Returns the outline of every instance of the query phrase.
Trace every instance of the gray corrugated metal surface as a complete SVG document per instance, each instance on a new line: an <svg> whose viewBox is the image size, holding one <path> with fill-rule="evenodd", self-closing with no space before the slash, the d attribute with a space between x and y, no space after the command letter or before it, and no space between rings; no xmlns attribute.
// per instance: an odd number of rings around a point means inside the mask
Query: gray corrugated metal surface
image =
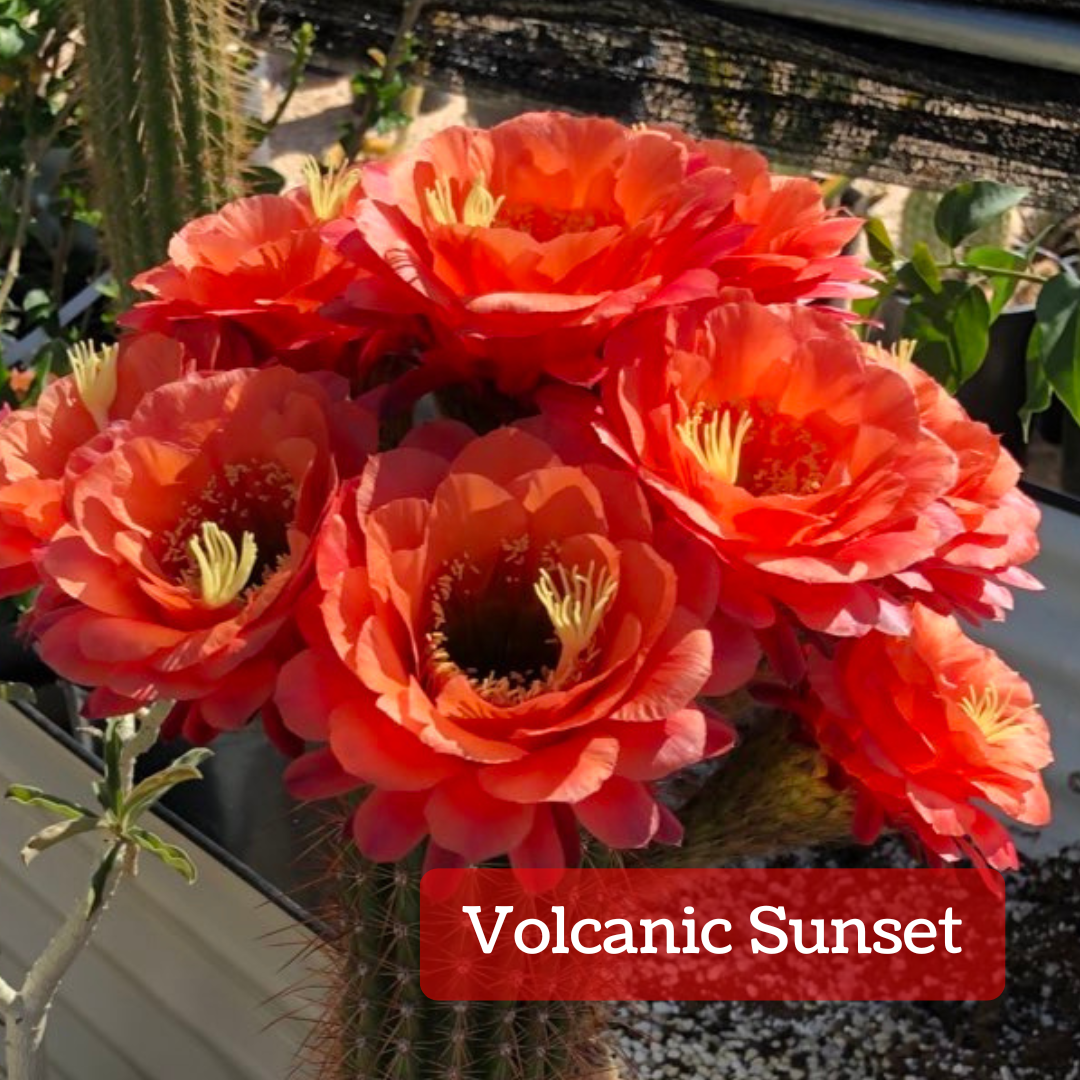
<svg viewBox="0 0 1080 1080"><path fill-rule="evenodd" d="M285 1080L309 1025L298 1017L311 1012L294 990L306 977L301 965L289 963L307 940L306 932L275 906L204 853L195 851L201 879L191 888L153 860L144 859L139 879L128 883L108 913L91 950L82 956L63 987L49 1030L49 1056L56 1080L220 1080ZM67 899L85 888L94 847L74 842L42 856L30 869L23 868L17 854L26 837L43 824L41 816L6 803L0 806L0 972L14 980L56 926ZM32 783L71 798L86 799L90 769L10 706L0 703L0 789L12 781ZM161 822L159 831L172 842L187 843Z"/></svg>

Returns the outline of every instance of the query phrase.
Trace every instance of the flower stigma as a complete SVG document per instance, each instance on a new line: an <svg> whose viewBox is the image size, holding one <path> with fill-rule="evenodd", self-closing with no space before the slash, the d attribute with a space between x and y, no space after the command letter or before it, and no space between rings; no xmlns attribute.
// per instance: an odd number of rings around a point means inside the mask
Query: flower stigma
<svg viewBox="0 0 1080 1080"><path fill-rule="evenodd" d="M960 707L967 716L981 731L988 742L993 743L1002 741L1017 727L1021 726L1025 715L1035 709L1013 709L1009 700L1002 702L996 686L990 686L979 692L973 687L969 687L968 693L960 703Z"/></svg>
<svg viewBox="0 0 1080 1080"><path fill-rule="evenodd" d="M203 522L200 535L193 536L188 542L188 549L199 571L199 591L202 602L210 608L219 608L232 602L247 585L255 566L258 553L254 535L246 530L243 534L239 553L232 538L213 522Z"/></svg>
<svg viewBox="0 0 1080 1080"><path fill-rule="evenodd" d="M435 221L441 225L463 224L468 227L486 228L491 226L504 202L505 196L494 197L486 185L486 176L481 171L476 178L465 200L460 219L457 212L449 179L444 177L437 180L432 188L427 189L426 196L428 208Z"/></svg>
<svg viewBox="0 0 1080 1080"><path fill-rule="evenodd" d="M737 484L742 450L753 421L748 413L740 413L733 430L731 410L710 410L699 403L687 418L675 427L677 435L702 468L727 483Z"/></svg>
<svg viewBox="0 0 1080 1080"><path fill-rule="evenodd" d="M83 404L91 415L99 430L104 430L109 424L109 413L117 392L118 347L114 344L98 349L90 342L80 341L71 347L67 355L76 387Z"/></svg>
<svg viewBox="0 0 1080 1080"><path fill-rule="evenodd" d="M347 163L323 172L318 161L312 156L308 156L303 164L302 171L310 196L313 212L320 221L328 221L338 216L344 204L360 181L360 171Z"/></svg>
<svg viewBox="0 0 1080 1080"><path fill-rule="evenodd" d="M617 582L606 568L598 569L591 563L584 573L576 569L568 572L562 564L557 567L558 581L548 568L542 568L534 589L549 617L561 647L558 664L551 680L553 689L563 685L578 668L581 657L589 648L618 590Z"/></svg>

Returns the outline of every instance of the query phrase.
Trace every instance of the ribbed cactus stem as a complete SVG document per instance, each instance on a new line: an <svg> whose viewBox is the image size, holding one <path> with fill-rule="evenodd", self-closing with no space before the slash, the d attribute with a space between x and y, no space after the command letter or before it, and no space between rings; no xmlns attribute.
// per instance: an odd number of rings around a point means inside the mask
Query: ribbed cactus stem
<svg viewBox="0 0 1080 1080"><path fill-rule="evenodd" d="M239 38L243 3L233 0L76 0L86 42L82 79L86 105L86 136L96 199L104 214L105 241L113 271L121 282L164 259L169 237L191 218L213 210L241 192L241 175L248 147L241 105L244 82Z"/></svg>
<svg viewBox="0 0 1080 1080"><path fill-rule="evenodd" d="M316 1060L318 1080L578 1080L592 1073L599 1052L593 1044L598 1026L594 1007L575 1003L523 1002L433 1002L422 993L419 983L419 855L397 866L367 863L339 833L333 843L340 845L332 872L332 923L338 931L331 953L333 995L322 1031L314 1033L309 1056Z"/></svg>

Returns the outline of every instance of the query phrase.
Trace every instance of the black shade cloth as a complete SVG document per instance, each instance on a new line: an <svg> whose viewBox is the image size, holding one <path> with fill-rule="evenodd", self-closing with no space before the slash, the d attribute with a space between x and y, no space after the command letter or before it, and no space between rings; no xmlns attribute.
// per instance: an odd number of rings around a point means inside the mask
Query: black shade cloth
<svg viewBox="0 0 1080 1080"><path fill-rule="evenodd" d="M937 188L971 177L991 177L1031 187L1036 201L1067 211L1080 207L1080 76L890 40L879 36L707 3L667 0L596 0L569 2L429 0L417 29L418 46L435 82L479 92L510 92L560 107L612 115L624 120L667 120L697 133L746 141L791 165ZM306 17L318 26L320 50L355 60L374 44L386 48L401 9L396 0L264 0L263 16L294 22ZM1080 0L980 0L983 5L1080 19Z"/></svg>

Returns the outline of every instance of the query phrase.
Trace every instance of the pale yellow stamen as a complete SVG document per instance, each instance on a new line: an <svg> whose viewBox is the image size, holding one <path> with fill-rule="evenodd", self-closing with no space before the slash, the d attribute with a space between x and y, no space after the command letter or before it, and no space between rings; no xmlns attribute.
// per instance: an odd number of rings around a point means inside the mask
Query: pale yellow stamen
<svg viewBox="0 0 1080 1080"><path fill-rule="evenodd" d="M310 196L313 212L320 221L328 221L337 217L346 201L360 181L360 171L347 163L331 168L324 173L318 161L310 155L305 161L302 168L303 174Z"/></svg>
<svg viewBox="0 0 1080 1080"><path fill-rule="evenodd" d="M918 343L913 339L902 339L891 346L887 347L879 343L874 343L868 346L868 351L872 359L879 363L899 369L909 367L913 362Z"/></svg>
<svg viewBox="0 0 1080 1080"><path fill-rule="evenodd" d="M569 570L560 565L557 569L558 579L546 568L541 569L539 578L534 588L550 619L561 647L559 662L551 680L552 686L557 687L573 674L581 657L591 645L606 613L615 598L618 586L614 578L606 568L597 569L591 563L587 571Z"/></svg>
<svg viewBox="0 0 1080 1080"><path fill-rule="evenodd" d="M1002 702L997 687L991 686L979 692L974 687L970 687L966 696L960 703L961 708L971 721L977 725L988 742L997 742L1008 736L1014 728L1021 726L1025 717L1032 709L1014 709L1009 700Z"/></svg>
<svg viewBox="0 0 1080 1080"><path fill-rule="evenodd" d="M676 426L676 432L682 442L693 455L702 468L728 483L737 484L742 448L752 424L751 417L745 413L740 414L733 430L731 410L711 410L711 416L706 420L707 410L699 405L684 421Z"/></svg>
<svg viewBox="0 0 1080 1080"><path fill-rule="evenodd" d="M109 424L109 412L117 393L117 374L118 346L112 345L97 349L92 343L81 341L71 347L67 355L76 387L81 399L93 418L100 431Z"/></svg>
<svg viewBox="0 0 1080 1080"><path fill-rule="evenodd" d="M188 543L188 549L199 571L199 591L202 602L209 607L218 608L228 604L238 596L246 586L255 566L257 555L257 547L252 533L244 531L239 554L231 537L213 522L204 522L201 527L201 536L192 537Z"/></svg>
<svg viewBox="0 0 1080 1080"><path fill-rule="evenodd" d="M486 185L485 174L479 173L465 200L460 219L455 206L451 185L447 178L439 178L425 194L429 211L436 222L442 225L464 224L469 227L491 227L504 201L504 196L494 197Z"/></svg>

